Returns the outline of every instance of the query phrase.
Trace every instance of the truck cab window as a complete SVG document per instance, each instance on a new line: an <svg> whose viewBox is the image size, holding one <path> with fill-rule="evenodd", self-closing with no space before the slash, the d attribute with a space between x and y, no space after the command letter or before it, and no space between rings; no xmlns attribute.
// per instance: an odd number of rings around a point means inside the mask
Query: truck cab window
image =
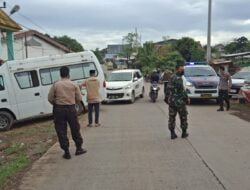
<svg viewBox="0 0 250 190"><path fill-rule="evenodd" d="M20 88L22 89L31 88L39 86L39 81L38 76L36 71L25 71L27 72L23 72L15 73L15 77L17 81Z"/></svg>
<svg viewBox="0 0 250 190"><path fill-rule="evenodd" d="M4 83L3 76L0 75L0 91L1 91L5 90Z"/></svg>

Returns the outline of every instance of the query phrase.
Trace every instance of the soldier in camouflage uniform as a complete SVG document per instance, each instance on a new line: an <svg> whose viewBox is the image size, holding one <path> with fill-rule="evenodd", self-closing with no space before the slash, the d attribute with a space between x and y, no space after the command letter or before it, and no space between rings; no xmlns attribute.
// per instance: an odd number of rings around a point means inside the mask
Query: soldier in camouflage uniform
<svg viewBox="0 0 250 190"><path fill-rule="evenodd" d="M175 134L176 116L178 112L180 118L181 124L182 134L182 138L184 138L188 137L187 128L188 127L187 118L188 113L187 110L186 105L188 101L188 97L183 85L183 82L182 77L184 73L184 63L182 62L178 62L176 66L176 73L172 75L168 84L167 88L165 101L169 104L169 129L171 133L171 139L176 139L177 137L176 132Z"/></svg>

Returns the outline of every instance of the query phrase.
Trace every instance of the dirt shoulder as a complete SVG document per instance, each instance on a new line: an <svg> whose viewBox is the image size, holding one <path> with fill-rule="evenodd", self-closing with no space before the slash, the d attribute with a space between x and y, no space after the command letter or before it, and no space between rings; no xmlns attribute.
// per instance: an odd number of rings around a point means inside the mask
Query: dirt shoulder
<svg viewBox="0 0 250 190"><path fill-rule="evenodd" d="M233 101L231 105L231 114L236 116L246 121L250 122L250 104L240 104L236 101Z"/></svg>
<svg viewBox="0 0 250 190"><path fill-rule="evenodd" d="M30 166L46 152L56 141L56 135L53 127L53 123L51 118L45 118L32 121L23 122L15 125L13 129L9 131L0 133L0 189L6 190L13 189L18 184L23 173L28 170Z"/></svg>

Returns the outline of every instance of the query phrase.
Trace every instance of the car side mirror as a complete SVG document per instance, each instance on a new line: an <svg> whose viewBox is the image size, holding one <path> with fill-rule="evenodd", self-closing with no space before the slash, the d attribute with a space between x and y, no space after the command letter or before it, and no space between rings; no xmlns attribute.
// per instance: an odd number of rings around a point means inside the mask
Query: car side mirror
<svg viewBox="0 0 250 190"><path fill-rule="evenodd" d="M134 82L138 81L138 78L136 76L134 79Z"/></svg>

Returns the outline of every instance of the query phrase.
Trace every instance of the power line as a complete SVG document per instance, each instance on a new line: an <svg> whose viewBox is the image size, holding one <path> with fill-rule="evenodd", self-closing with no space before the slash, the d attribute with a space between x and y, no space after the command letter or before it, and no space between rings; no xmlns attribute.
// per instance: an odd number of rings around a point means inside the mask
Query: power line
<svg viewBox="0 0 250 190"><path fill-rule="evenodd" d="M35 26L42 30L46 33L49 33L46 29L39 24L38 24L30 18L19 12L16 13L16 14L25 19L31 23ZM19 24L25 28L26 28L30 30L33 30L31 29L30 28L19 23L17 24ZM6 2L7 5L11 7L13 7L13 5L9 3Z"/></svg>

